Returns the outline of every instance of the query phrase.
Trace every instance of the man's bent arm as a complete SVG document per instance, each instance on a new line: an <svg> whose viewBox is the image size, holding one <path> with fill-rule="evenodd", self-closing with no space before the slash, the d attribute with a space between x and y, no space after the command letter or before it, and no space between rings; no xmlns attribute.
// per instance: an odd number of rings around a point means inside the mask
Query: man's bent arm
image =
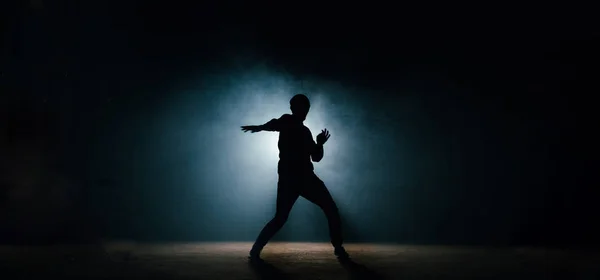
<svg viewBox="0 0 600 280"><path fill-rule="evenodd" d="M318 162L322 159L324 155L324 151L323 146L322 144L317 144L315 143L313 147L313 151L311 155L313 162Z"/></svg>

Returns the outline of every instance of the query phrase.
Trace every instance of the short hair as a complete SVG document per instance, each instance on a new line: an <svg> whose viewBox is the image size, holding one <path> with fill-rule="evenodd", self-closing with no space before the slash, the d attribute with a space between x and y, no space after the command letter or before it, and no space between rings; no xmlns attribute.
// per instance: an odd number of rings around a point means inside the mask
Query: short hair
<svg viewBox="0 0 600 280"><path fill-rule="evenodd" d="M303 94L297 94L291 98L290 101L290 105L293 107L301 107L299 108L306 107L310 107L310 102L307 96Z"/></svg>

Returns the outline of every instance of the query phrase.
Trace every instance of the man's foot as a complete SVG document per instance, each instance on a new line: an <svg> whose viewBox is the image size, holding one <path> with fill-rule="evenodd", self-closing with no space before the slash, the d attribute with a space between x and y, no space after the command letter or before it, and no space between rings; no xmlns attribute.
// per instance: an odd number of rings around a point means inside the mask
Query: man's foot
<svg viewBox="0 0 600 280"><path fill-rule="evenodd" d="M334 249L334 254L337 256L338 260L342 261L346 261L350 260L350 256L349 255L346 251L342 246L341 246Z"/></svg>
<svg viewBox="0 0 600 280"><path fill-rule="evenodd" d="M259 252L255 250L251 250L249 253L249 254L248 258L251 263L261 263L265 262L260 258L260 252Z"/></svg>

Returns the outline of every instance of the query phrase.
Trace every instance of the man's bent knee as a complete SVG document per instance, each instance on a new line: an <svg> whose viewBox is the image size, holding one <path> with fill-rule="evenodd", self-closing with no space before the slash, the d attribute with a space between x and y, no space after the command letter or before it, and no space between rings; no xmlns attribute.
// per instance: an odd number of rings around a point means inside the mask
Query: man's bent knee
<svg viewBox="0 0 600 280"><path fill-rule="evenodd" d="M287 222L288 216L286 215L275 215L275 217L269 222L271 223L278 226L281 226Z"/></svg>
<svg viewBox="0 0 600 280"><path fill-rule="evenodd" d="M326 215L330 216L339 216L339 211L337 207L338 206L332 205L330 206L326 206L322 208Z"/></svg>

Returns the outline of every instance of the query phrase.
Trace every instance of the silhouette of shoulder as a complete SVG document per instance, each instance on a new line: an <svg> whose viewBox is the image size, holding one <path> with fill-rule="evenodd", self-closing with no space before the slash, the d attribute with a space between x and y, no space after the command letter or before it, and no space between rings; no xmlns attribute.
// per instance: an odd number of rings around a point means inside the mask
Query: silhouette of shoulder
<svg viewBox="0 0 600 280"><path fill-rule="evenodd" d="M280 130L290 126L291 122L292 124L293 119L292 115L288 114L283 114L277 121Z"/></svg>
<svg viewBox="0 0 600 280"><path fill-rule="evenodd" d="M280 118L280 120L285 121L291 120L292 116L291 114L283 114Z"/></svg>

